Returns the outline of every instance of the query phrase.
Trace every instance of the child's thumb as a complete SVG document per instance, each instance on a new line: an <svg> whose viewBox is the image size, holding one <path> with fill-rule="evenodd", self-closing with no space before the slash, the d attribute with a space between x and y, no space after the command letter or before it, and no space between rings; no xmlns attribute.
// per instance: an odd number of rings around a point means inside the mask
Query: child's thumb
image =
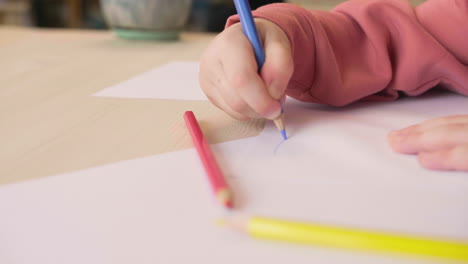
<svg viewBox="0 0 468 264"><path fill-rule="evenodd" d="M262 79L263 79L270 95L275 99L281 99L285 92L294 70L294 66L290 44L286 35L279 27L278 30L269 31L265 36L264 40L264 44L266 59L261 72Z"/></svg>

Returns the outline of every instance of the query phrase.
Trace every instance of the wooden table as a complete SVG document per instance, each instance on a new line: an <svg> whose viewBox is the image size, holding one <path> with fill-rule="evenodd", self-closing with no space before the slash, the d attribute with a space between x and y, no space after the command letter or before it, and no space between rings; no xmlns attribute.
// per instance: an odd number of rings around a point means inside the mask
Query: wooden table
<svg viewBox="0 0 468 264"><path fill-rule="evenodd" d="M117 39L110 31L43 30L7 27L0 27L0 184L9 183L59 174L114 162L183 149L192 146L183 122L182 115L185 110L194 110L209 140L214 143L256 135L262 130L263 122L259 120L243 122L235 121L206 101L188 101L141 99L125 99L92 97L94 93L172 60L197 60L213 36L206 34L184 33L180 41L171 43L145 42L135 42Z"/></svg>

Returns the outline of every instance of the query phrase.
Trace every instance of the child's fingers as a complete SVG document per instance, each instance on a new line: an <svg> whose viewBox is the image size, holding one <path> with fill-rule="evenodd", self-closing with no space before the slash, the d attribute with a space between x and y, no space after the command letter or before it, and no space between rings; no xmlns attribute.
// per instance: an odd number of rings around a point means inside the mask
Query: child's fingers
<svg viewBox="0 0 468 264"><path fill-rule="evenodd" d="M225 87L227 85L225 80L223 76L222 67L217 63L213 63L210 65L201 65L201 67L210 67L214 69L209 70L207 69L200 71L199 78L200 84L205 93L212 104L224 111L229 115L234 118L240 120L244 120L248 119L248 116L242 114L232 109L223 97L220 91L221 87Z"/></svg>
<svg viewBox="0 0 468 264"><path fill-rule="evenodd" d="M259 22L259 32L264 40L267 56L267 60L262 71L268 80L268 86L265 81L258 73L258 68L251 43L243 33L241 25L237 24L228 28L215 39L202 57L200 68L200 83L204 92L215 105L237 119L254 118L262 117L270 119L276 118L280 115L281 107L278 101L283 95L293 71L293 64L291 56L289 41L283 31L277 26L271 22L264 20Z"/></svg>
<svg viewBox="0 0 468 264"><path fill-rule="evenodd" d="M424 151L433 151L452 147L463 144L468 144L468 124L453 123L432 128L422 131L418 129L413 129L409 132L408 130L401 132L396 131L389 134L389 141L393 149L397 152L408 154L413 154Z"/></svg>
<svg viewBox="0 0 468 264"><path fill-rule="evenodd" d="M240 120L244 120L250 118L258 118L261 116L255 112L245 101L239 94L238 90L230 86L229 82L225 79L226 73L224 69L224 64L222 61L219 68L217 69L223 73L218 74L222 79L219 83L217 87L217 91L219 95L220 99L225 106L221 109L227 109L231 116L233 116L232 113L237 113L236 116L243 116Z"/></svg>
<svg viewBox="0 0 468 264"><path fill-rule="evenodd" d="M246 102L239 94L238 90L230 86L227 80L223 79L221 83L217 88L218 93L222 99L225 105L229 108L230 112L236 112L238 116L242 116L242 120L250 118L258 118L260 117ZM223 74L220 76L226 76L226 73L224 71L224 66L222 66Z"/></svg>
<svg viewBox="0 0 468 264"><path fill-rule="evenodd" d="M275 99L270 96L264 83L257 72L257 66L251 45L247 38L242 36L243 41L236 43L240 46L234 51L224 53L222 59L224 72L227 82L227 88L236 91L240 98L252 109L260 116L271 119L276 118L280 113L280 105ZM243 114L247 114L247 112L240 112ZM227 101L230 98L223 98Z"/></svg>
<svg viewBox="0 0 468 264"><path fill-rule="evenodd" d="M208 96L209 101L217 107L225 112L230 116L235 119L243 121L248 119L250 118L246 116L239 113L235 111L231 108L229 106L222 97L217 90L213 90L215 91L209 95L211 96Z"/></svg>
<svg viewBox="0 0 468 264"><path fill-rule="evenodd" d="M213 104L225 112L230 116L235 119L243 121L248 119L251 117L242 114L235 110L231 108L227 102L225 100L223 96L222 96L217 92L215 92L210 100Z"/></svg>
<svg viewBox="0 0 468 264"><path fill-rule="evenodd" d="M280 115L281 111L281 106L279 102L271 97L267 90L265 85L262 79L255 73L249 73L245 73L237 76L231 84L237 87L240 97L257 113L261 116L268 119L272 119L276 118Z"/></svg>
<svg viewBox="0 0 468 264"><path fill-rule="evenodd" d="M262 79L263 79L271 96L276 99L280 99L284 93L290 80L294 70L294 65L289 41L285 33L279 28L276 30L271 30L266 33L264 41L265 45L266 60L261 72Z"/></svg>
<svg viewBox="0 0 468 264"><path fill-rule="evenodd" d="M463 145L459 145L452 148L445 149L429 152L420 152L418 156L420 164L424 167L429 169L436 170L447 170L468 171L468 143Z"/></svg>
<svg viewBox="0 0 468 264"><path fill-rule="evenodd" d="M426 121L420 124L413 125L405 128L398 131L400 134L408 134L413 133L417 131L419 132L423 132L430 129L435 127L440 126L451 124L468 124L468 115L457 115L453 116L450 116L437 118Z"/></svg>

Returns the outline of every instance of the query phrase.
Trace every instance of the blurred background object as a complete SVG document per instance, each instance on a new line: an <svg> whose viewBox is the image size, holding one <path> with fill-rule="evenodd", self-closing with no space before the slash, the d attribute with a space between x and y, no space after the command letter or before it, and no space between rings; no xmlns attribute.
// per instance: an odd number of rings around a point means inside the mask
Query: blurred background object
<svg viewBox="0 0 468 264"><path fill-rule="evenodd" d="M99 0L0 0L0 24L23 26L74 28L87 28L104 29L106 26L100 9Z"/></svg>
<svg viewBox="0 0 468 264"><path fill-rule="evenodd" d="M119 27L121 24L114 24L114 15L106 15L106 20L103 12L108 13L105 8L102 8L102 3L113 2L119 2L130 7L130 2L137 6L147 1L160 1L158 0L65 0L0 0L0 24L43 27L87 28L98 29L104 29L109 27L109 25ZM185 29L192 31L199 31L218 32L223 29L227 17L235 13L235 9L232 0L188 0L192 3ZM327 10L346 0L249 0L253 10L260 6L276 2L288 2L302 6L309 9ZM166 12L165 16L173 16L173 27L176 27L186 16L185 11L177 11L173 14ZM424 0L407 0L414 5L421 4ZM154 13L154 17L158 17L158 10L146 10ZM185 0L167 0L175 4ZM146 4L148 8L151 4Z"/></svg>
<svg viewBox="0 0 468 264"><path fill-rule="evenodd" d="M194 31L198 31L219 32L223 30L225 24L228 17L236 13L236 9L232 0L194 0L192 11L188 26L188 29ZM280 2L284 2L284 0L249 0L252 9L255 9L261 6L268 4Z"/></svg>
<svg viewBox="0 0 468 264"><path fill-rule="evenodd" d="M23 25L28 26L32 25L29 1L25 0L17 0L13 1L9 0L0 0L0 24L19 25Z"/></svg>
<svg viewBox="0 0 468 264"><path fill-rule="evenodd" d="M100 9L99 0L29 0L31 8L31 14L34 25L40 27L56 27L85 28L94 28L98 29L102 28L106 28L106 26Z"/></svg>
<svg viewBox="0 0 468 264"><path fill-rule="evenodd" d="M173 40L178 39L179 33L184 29L192 7L192 0L100 0L101 7L108 25L116 32L119 37L130 39L144 39Z"/></svg>

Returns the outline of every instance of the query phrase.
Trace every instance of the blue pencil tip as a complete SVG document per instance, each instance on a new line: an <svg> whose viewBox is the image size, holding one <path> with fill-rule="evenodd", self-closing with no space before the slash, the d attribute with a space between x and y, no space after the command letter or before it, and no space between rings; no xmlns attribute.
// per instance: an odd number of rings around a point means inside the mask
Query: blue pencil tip
<svg viewBox="0 0 468 264"><path fill-rule="evenodd" d="M282 130L280 131L283 138L285 141L287 139L287 135L285 130Z"/></svg>

